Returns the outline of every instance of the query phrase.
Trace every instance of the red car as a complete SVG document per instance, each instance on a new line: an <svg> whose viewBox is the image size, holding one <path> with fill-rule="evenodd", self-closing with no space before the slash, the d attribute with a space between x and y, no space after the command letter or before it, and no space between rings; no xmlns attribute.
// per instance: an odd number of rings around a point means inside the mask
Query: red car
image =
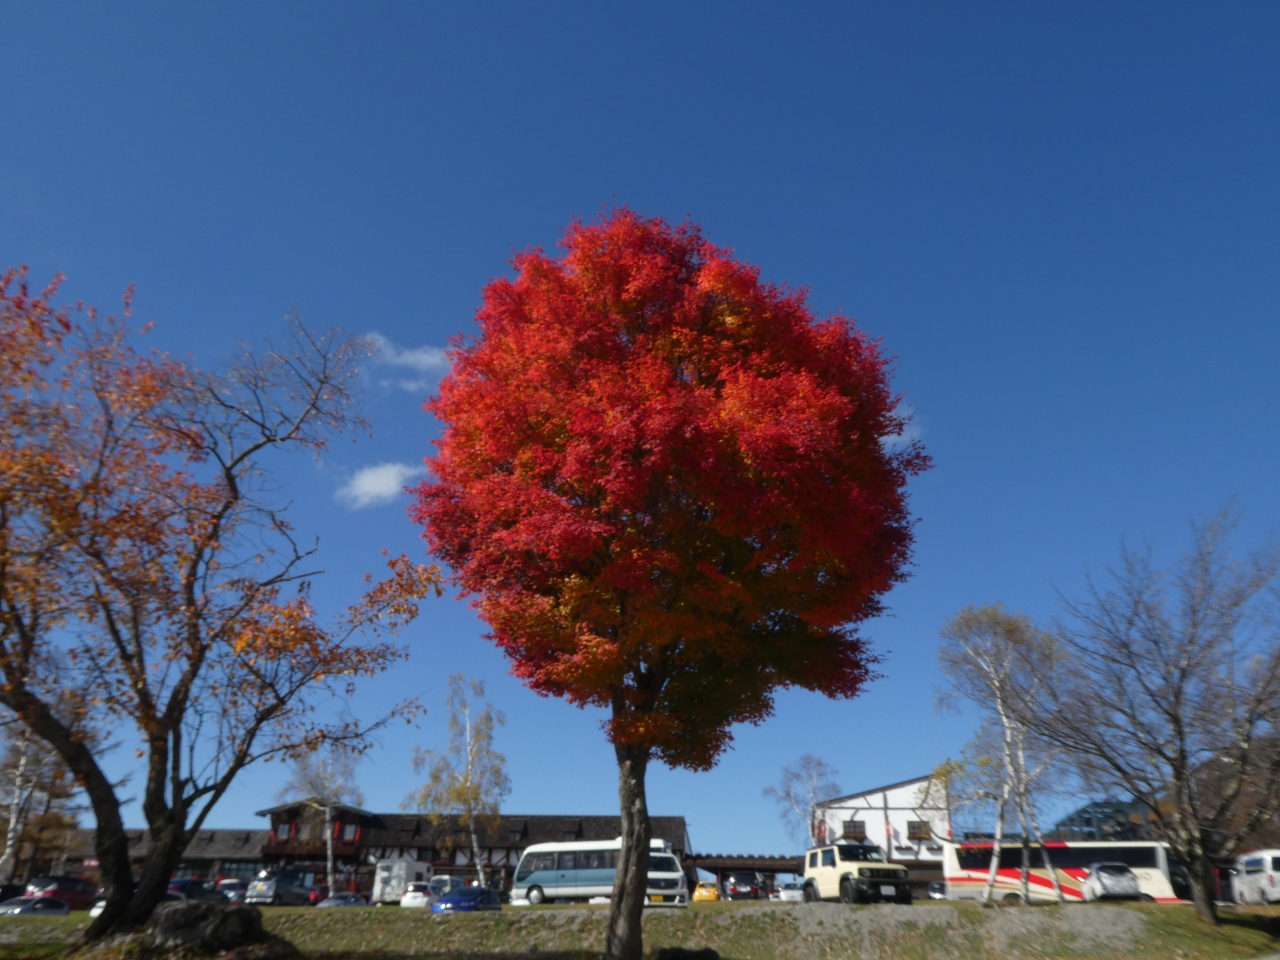
<svg viewBox="0 0 1280 960"><path fill-rule="evenodd" d="M56 876L36 877L28 882L25 893L26 897L47 897L62 900L72 909L88 909L97 898L94 887L82 880L76 878Z"/></svg>
<svg viewBox="0 0 1280 960"><path fill-rule="evenodd" d="M329 896L328 888L326 884L321 883L311 888L308 893L308 901L310 905L314 906L327 899Z"/></svg>

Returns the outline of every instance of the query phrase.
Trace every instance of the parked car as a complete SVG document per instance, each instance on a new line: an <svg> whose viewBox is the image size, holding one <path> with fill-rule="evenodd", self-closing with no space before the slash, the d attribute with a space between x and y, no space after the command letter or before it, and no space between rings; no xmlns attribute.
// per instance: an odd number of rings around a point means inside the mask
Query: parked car
<svg viewBox="0 0 1280 960"><path fill-rule="evenodd" d="M217 883L217 889L229 902L240 903L244 902L248 887L248 882L243 879L223 879Z"/></svg>
<svg viewBox="0 0 1280 960"><path fill-rule="evenodd" d="M262 870L249 885L246 893L245 902L249 904L301 906L309 904L309 892L298 875L286 870Z"/></svg>
<svg viewBox="0 0 1280 960"><path fill-rule="evenodd" d="M29 915L62 916L69 914L70 907L65 901L51 896L25 896L11 899L0 904L0 915Z"/></svg>
<svg viewBox="0 0 1280 960"><path fill-rule="evenodd" d="M399 902L400 906L406 908L430 908L435 898L432 893L430 882L410 882L407 887Z"/></svg>
<svg viewBox="0 0 1280 960"><path fill-rule="evenodd" d="M722 897L727 900L746 899L762 899L761 879L758 873L751 871L733 871L722 876Z"/></svg>
<svg viewBox="0 0 1280 960"><path fill-rule="evenodd" d="M462 877L450 875L440 875L432 878L429 882L431 893L436 900L450 891L468 886L467 881Z"/></svg>
<svg viewBox="0 0 1280 960"><path fill-rule="evenodd" d="M722 900L717 882L711 881L704 881L698 883L692 894L692 900L696 902L713 902Z"/></svg>
<svg viewBox="0 0 1280 960"><path fill-rule="evenodd" d="M1094 901L1104 899L1142 899L1143 897L1138 877L1128 865L1115 862L1104 862L1091 865L1082 884L1083 900Z"/></svg>
<svg viewBox="0 0 1280 960"><path fill-rule="evenodd" d="M317 908L352 907L361 907L369 905L365 898L355 893L348 892L346 893L337 893L332 896L327 898L316 904Z"/></svg>
<svg viewBox="0 0 1280 960"><path fill-rule="evenodd" d="M316 905L329 898L329 890L328 885L324 883L313 885L308 891L308 902L312 905Z"/></svg>
<svg viewBox="0 0 1280 960"><path fill-rule="evenodd" d="M189 878L171 880L168 887L170 891L181 893L185 898L195 900L214 900L225 902L228 898L209 882Z"/></svg>
<svg viewBox="0 0 1280 960"><path fill-rule="evenodd" d="M947 891L945 881L931 881L928 886L928 898L934 900L943 900L947 899Z"/></svg>
<svg viewBox="0 0 1280 960"><path fill-rule="evenodd" d="M63 901L73 910L89 908L96 898L94 888L86 882L76 878L61 876L42 876L30 880L26 887L24 897L50 897Z"/></svg>
<svg viewBox="0 0 1280 960"><path fill-rule="evenodd" d="M432 911L444 913L501 910L501 901L498 892L489 888L477 886L469 886L452 890L440 897L432 906Z"/></svg>
<svg viewBox="0 0 1280 960"><path fill-rule="evenodd" d="M777 885L776 895L771 895L771 899L775 899L780 902L803 902L803 885L798 882L788 882Z"/></svg>
<svg viewBox="0 0 1280 960"><path fill-rule="evenodd" d="M804 896L806 901L839 900L846 903L864 903L874 901L890 901L905 904L912 904L913 894L906 868L887 863L884 853L877 845L869 843L839 843L809 850L805 856Z"/></svg>

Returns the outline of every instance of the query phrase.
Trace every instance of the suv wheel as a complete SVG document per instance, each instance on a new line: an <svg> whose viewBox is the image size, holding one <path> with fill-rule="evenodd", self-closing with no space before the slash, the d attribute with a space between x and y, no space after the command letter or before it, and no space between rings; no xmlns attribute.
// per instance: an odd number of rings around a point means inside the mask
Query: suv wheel
<svg viewBox="0 0 1280 960"><path fill-rule="evenodd" d="M803 893L803 898L806 903L814 903L819 901L818 893L815 885L811 883L804 886Z"/></svg>
<svg viewBox="0 0 1280 960"><path fill-rule="evenodd" d="M853 883L847 879L843 879L840 884L840 900L844 903L849 904L857 902L856 892Z"/></svg>

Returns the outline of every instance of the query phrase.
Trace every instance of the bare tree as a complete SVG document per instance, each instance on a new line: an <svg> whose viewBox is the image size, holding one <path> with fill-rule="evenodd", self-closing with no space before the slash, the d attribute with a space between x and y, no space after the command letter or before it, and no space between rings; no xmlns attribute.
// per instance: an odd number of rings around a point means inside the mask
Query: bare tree
<svg viewBox="0 0 1280 960"><path fill-rule="evenodd" d="M278 798L286 801L295 799L324 814L326 849L326 875L329 894L333 895L337 891L334 846L334 809L342 805L361 806L365 800L355 781L355 770L359 761L359 754L342 743L331 743L312 751L293 757L290 777L278 793Z"/></svg>
<svg viewBox="0 0 1280 960"><path fill-rule="evenodd" d="M1043 865L1050 878L1058 901L1065 902L1058 877L1052 866L1035 811L1035 792L1057 755L1038 741L1015 708L1019 702L1035 700L1043 677L1024 667L1034 661L1051 664L1057 660L1052 637L1036 629L1026 617L1007 613L1000 605L963 609L944 626L939 654L942 673L949 687L944 702L962 699L979 709L988 725L979 732L979 741L994 742L1001 782L999 795L990 798L996 812L996 828L985 898L990 903L998 871L1006 810L1011 809L1021 823L1022 853L1020 871L1021 903L1030 904L1030 838L1037 840Z"/></svg>
<svg viewBox="0 0 1280 960"><path fill-rule="evenodd" d="M335 433L363 426L355 405L359 358L368 345L339 331L311 332L294 318L283 341L248 349L218 372L134 349L124 319L58 309L50 302L57 285L33 297L22 272L0 277L0 546L0 702L59 753L92 805L107 905L81 934L86 941L133 929L149 917L192 836L246 765L329 742L363 743L371 726L319 710L323 700L340 706L357 682L402 660L406 652L384 636L416 616L418 600L438 590L440 571L402 558L331 624L322 623L309 599L315 549L299 543L268 469L273 453L319 453ZM105 731L133 741L143 772L139 800L151 837L135 888L119 793L105 771ZM61 709L70 691L73 710Z"/></svg>
<svg viewBox="0 0 1280 960"><path fill-rule="evenodd" d="M792 765L783 768L778 784L764 788L764 796L774 799L778 803L782 819L795 839L806 838L810 847L822 841L817 835L816 810L818 802L840 795L841 787L833 781L838 772L822 758L812 754L804 754Z"/></svg>
<svg viewBox="0 0 1280 960"><path fill-rule="evenodd" d="M510 782L505 770L505 757L493 745L494 729L505 724L505 716L486 699L483 681L467 681L461 672L449 677L449 693L445 703L450 712L449 728L450 740L446 753L423 750L415 750L414 771L428 770L428 779L405 803L427 812L432 823L441 824L452 816L460 818L468 833L472 855L481 885L487 885L488 880L481 854L479 831L481 827L496 825L502 801L510 791ZM443 845L449 846L453 839L447 835Z"/></svg>
<svg viewBox="0 0 1280 960"><path fill-rule="evenodd" d="M74 818L70 817L70 802L77 790L72 774L59 755L35 735L18 718L14 717L0 724L0 742L3 752L0 762L0 782L7 797L6 821L3 852L0 856L0 877L11 883L18 868L18 852L23 843L31 840L29 827L38 822L42 829L52 823L74 823Z"/></svg>
<svg viewBox="0 0 1280 960"><path fill-rule="evenodd" d="M1060 633L1061 658L1051 664L1032 658L1023 670L1053 678L1017 700L1018 713L1028 727L1066 752L1089 784L1126 793L1148 808L1151 821L1176 858L1187 864L1197 913L1215 924L1215 864L1230 859L1253 831L1280 813L1280 573L1280 551L1267 547L1241 559L1227 548L1236 521L1224 512L1203 523L1193 524L1191 549L1169 569L1156 567L1151 549L1124 549L1105 586L1089 578L1084 600L1066 605L1070 620Z"/></svg>

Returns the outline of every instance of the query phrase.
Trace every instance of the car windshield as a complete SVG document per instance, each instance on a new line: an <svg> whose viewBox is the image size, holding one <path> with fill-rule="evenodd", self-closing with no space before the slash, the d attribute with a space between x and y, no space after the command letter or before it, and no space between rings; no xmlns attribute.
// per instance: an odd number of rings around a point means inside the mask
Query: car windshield
<svg viewBox="0 0 1280 960"><path fill-rule="evenodd" d="M650 854L649 858L648 867L649 872L675 873L680 872L680 868L674 856Z"/></svg>
<svg viewBox="0 0 1280 960"><path fill-rule="evenodd" d="M757 883L757 876L753 873L731 873L726 876L726 882L737 884L753 884Z"/></svg>
<svg viewBox="0 0 1280 960"><path fill-rule="evenodd" d="M884 856L879 847L873 844L842 844L837 846L840 860L850 862L885 862Z"/></svg>
<svg viewBox="0 0 1280 960"><path fill-rule="evenodd" d="M1105 863L1098 865L1097 870L1102 873L1113 874L1126 874L1130 872L1130 868L1126 865L1118 863Z"/></svg>
<svg viewBox="0 0 1280 960"><path fill-rule="evenodd" d="M58 879L49 877L38 877L28 882L28 887L40 891L54 889L58 886Z"/></svg>
<svg viewBox="0 0 1280 960"><path fill-rule="evenodd" d="M407 888L407 892L414 893L424 893L429 892L430 886L425 883L410 883Z"/></svg>

